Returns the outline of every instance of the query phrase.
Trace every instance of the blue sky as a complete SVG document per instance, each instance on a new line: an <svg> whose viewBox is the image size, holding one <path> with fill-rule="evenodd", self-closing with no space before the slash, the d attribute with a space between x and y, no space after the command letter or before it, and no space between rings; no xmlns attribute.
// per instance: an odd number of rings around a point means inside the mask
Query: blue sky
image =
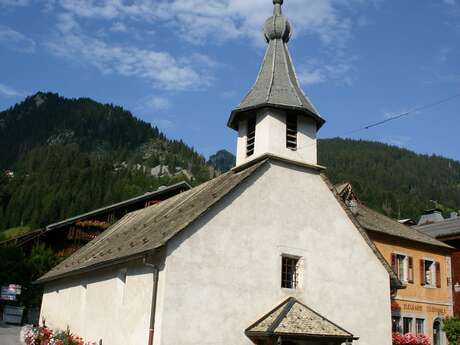
<svg viewBox="0 0 460 345"><path fill-rule="evenodd" d="M139 117L156 125L172 138L181 138L206 156L222 148L235 151L236 134L225 126L230 112L237 105L255 80L265 49L261 31L262 24L272 11L272 0L0 0L0 109L4 109L37 91L53 91L67 97L90 97L98 101L121 105ZM327 122L318 134L320 138L342 136L353 130L389 117L460 93L460 0L285 0L284 11L294 26L294 35L289 45L303 88ZM420 112L380 127L355 133L351 137L387 142L422 153L437 154L460 160L460 97L449 102Z"/></svg>

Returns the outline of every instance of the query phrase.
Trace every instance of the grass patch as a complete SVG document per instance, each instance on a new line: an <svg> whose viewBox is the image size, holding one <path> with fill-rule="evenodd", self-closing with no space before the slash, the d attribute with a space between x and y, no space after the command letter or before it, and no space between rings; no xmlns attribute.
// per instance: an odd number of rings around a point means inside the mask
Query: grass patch
<svg viewBox="0 0 460 345"><path fill-rule="evenodd" d="M31 228L27 226L22 226L24 227L18 227L10 228L5 230L1 230L0 233L0 241L7 240L8 240L17 236L23 235L31 231Z"/></svg>

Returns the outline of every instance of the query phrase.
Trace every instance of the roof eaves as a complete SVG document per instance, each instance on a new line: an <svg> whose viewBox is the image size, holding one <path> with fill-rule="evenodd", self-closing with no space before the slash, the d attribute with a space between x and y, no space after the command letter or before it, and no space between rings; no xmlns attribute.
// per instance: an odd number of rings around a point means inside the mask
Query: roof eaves
<svg viewBox="0 0 460 345"><path fill-rule="evenodd" d="M144 258L152 251L148 250L128 256L105 261L101 263L97 263L92 265L86 266L81 267L71 271L65 272L48 277L45 275L33 282L34 285L38 285L47 283L53 281L59 280L63 278L66 278L78 276L82 274L98 270L112 266L116 264L126 263L129 262Z"/></svg>
<svg viewBox="0 0 460 345"><path fill-rule="evenodd" d="M232 111L230 117L228 121L227 126L235 130L239 129L238 128L238 124L235 122L239 114L252 111L259 109L266 108L271 108L288 110L293 111L298 111L312 118L316 121L317 125L317 131L324 125L326 121L319 115L302 106L297 106L285 104L277 104L266 102L262 102L257 104L240 108L237 108Z"/></svg>

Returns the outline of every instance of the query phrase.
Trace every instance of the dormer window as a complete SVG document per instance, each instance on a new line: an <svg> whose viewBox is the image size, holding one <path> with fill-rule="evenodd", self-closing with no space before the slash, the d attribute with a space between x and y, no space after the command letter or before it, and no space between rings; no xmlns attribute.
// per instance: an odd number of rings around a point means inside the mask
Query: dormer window
<svg viewBox="0 0 460 345"><path fill-rule="evenodd" d="M247 135L246 154L248 157L254 154L255 140L256 122L256 118L252 118L248 120Z"/></svg>
<svg viewBox="0 0 460 345"><path fill-rule="evenodd" d="M296 115L289 114L288 116L287 114L286 127L286 147L291 150L297 150L297 134L298 130L297 117Z"/></svg>

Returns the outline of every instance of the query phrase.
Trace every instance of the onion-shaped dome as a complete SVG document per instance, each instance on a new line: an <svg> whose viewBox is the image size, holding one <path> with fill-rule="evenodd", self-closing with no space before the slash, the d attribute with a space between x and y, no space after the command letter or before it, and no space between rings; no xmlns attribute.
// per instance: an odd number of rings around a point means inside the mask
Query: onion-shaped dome
<svg viewBox="0 0 460 345"><path fill-rule="evenodd" d="M264 28L264 34L267 42L271 40L277 39L281 39L287 43L291 36L291 27L290 23L286 17L281 15L275 15L266 20Z"/></svg>

